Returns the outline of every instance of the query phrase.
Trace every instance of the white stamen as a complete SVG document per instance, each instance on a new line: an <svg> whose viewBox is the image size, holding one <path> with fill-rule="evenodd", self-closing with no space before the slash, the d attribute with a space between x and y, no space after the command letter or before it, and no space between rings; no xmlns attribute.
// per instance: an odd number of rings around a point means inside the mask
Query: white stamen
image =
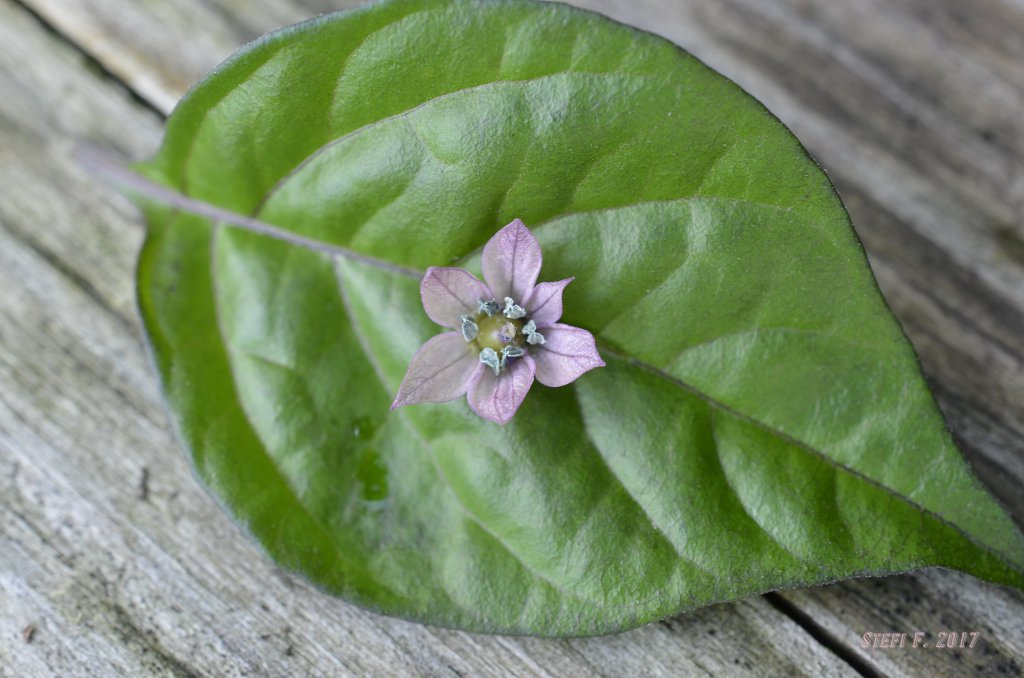
<svg viewBox="0 0 1024 678"><path fill-rule="evenodd" d="M514 319L518 319L523 317L526 315L526 311L523 307L516 305L511 297L504 297L505 306L504 309L504 314L507 318Z"/></svg>
<svg viewBox="0 0 1024 678"><path fill-rule="evenodd" d="M470 316L463 315L460 319L461 321L461 331L462 335L467 343L475 339L479 330L478 326Z"/></svg>
<svg viewBox="0 0 1024 678"><path fill-rule="evenodd" d="M526 338L527 343L531 345L541 345L547 342L544 336L536 330L536 326L535 321L531 320L523 326L522 331Z"/></svg>
<svg viewBox="0 0 1024 678"><path fill-rule="evenodd" d="M479 355L480 362L492 368L496 377L498 376L502 367L503 359L499 359L498 353L491 348L484 348Z"/></svg>
<svg viewBox="0 0 1024 678"><path fill-rule="evenodd" d="M488 316L493 316L498 312L500 308L496 301L492 300L485 300L481 299L478 303L478 312L486 314Z"/></svg>

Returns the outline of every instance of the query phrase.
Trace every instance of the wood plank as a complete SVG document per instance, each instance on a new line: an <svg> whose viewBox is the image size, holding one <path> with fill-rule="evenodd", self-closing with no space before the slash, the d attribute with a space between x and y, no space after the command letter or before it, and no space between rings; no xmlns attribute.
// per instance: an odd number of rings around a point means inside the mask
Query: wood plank
<svg viewBox="0 0 1024 678"><path fill-rule="evenodd" d="M270 29L309 18L318 12L295 0L280 0L273 2L246 2L189 0L185 2L123 2L107 0L38 0L24 4L94 57L111 73L166 115L185 91L212 67L227 57L238 47ZM334 9L358 6L359 0L344 0L334 4ZM110 36L121 36L113 41Z"/></svg>
<svg viewBox="0 0 1024 678"><path fill-rule="evenodd" d="M1019 357L1005 348L1018 345L1020 309L1014 302L1015 269L1003 260L1004 245L1015 237L1008 226L979 236L970 229L973 205L945 198L948 175L922 175L935 151L928 149L950 133L949 122L930 120L925 135L915 131L922 124L890 100L894 85L874 86L880 71L862 65L874 52L857 42L832 59L832 48L854 37L873 47L879 40L875 23L864 25L871 12L903 12L885 19L897 32L921 34L918 19L929 11L938 11L937 32L960 38L952 57L943 61L945 72L964 73L964 95L955 105L958 112L987 113L973 104L992 100L987 94L993 79L1001 101L1007 101L1006 82L1015 88L1013 41L997 38L1004 23L991 18L1013 11L999 2L970 17L966 28L950 2L924 9L921 3L904 3L891 7L860 3L837 9L822 3L603 3L590 4L622 18L666 33L748 87L780 114L827 164L834 156L838 181L864 237L883 288L919 350L955 430L982 476L1020 517L1021 437L1012 402L1020 402ZM879 620L878 606L865 605L842 626L829 629L841 643ZM893 599L929 586L912 577L886 579ZM833 28L859 16L858 30L822 37L822 15L830 13ZM932 62L928 51L903 56L896 72L915 73L915 66ZM917 134L924 149L919 160L904 158L905 136ZM861 111L888 110L888 116L874 116L875 128L860 130ZM836 103L836 93L851 89L859 95ZM923 108L934 96L926 93L908 109ZM983 120L994 125L1001 120L998 106ZM833 595L833 609L847 605L842 594ZM968 144L957 151L976 155L978 146ZM981 157L969 164L983 168L993 163ZM990 606L980 601L974 608L979 615ZM969 582L967 586L984 591L985 584ZM792 30L788 22L811 24ZM993 72L978 80L979 69ZM811 609L812 617L830 610ZM776 35L788 37L779 46ZM946 162L956 168L961 159Z"/></svg>
<svg viewBox="0 0 1024 678"><path fill-rule="evenodd" d="M101 78L76 51L45 31L28 13L0 2L0 172L0 289L15 291L0 295L0 572L0 664L13 675L519 675L526 676L784 674L806 670L822 676L847 675L849 667L763 598L721 605L611 638L560 640L478 636L381 617L325 595L275 568L197 485L169 427L145 353L133 304L132 271L143 229L135 209L73 164L70 156L74 139L88 139L136 158L152 152L160 137L160 120L118 86ZM36 630L29 643L21 631L31 624Z"/></svg>
<svg viewBox="0 0 1024 678"><path fill-rule="evenodd" d="M1020 519L1023 499L1020 492L1024 453L1022 356L1021 233L1013 215L1020 213L1021 192L1021 100L1020 43L1020 4L984 0L965 13L954 0L853 3L730 1L722 3L606 1L585 4L673 38L754 92L787 122L833 172L863 237L885 293L917 347L954 430L980 474ZM930 574L886 579L873 600L857 593L859 583L823 589L824 598L785 594L815 619L836 619L826 627L833 637L854 647L860 631L903 620L932 627L926 608L914 607L917 616L897 617L878 600L924 599L937 585ZM966 587L979 598L967 607L966 618L989 619L991 591L1019 606L1020 598L955 575L933 573L949 587ZM145 48L150 38L178 45L187 37L171 32L139 40L133 35L106 35L105 42ZM989 667L999 667L1005 656L1020 662L1020 644L999 652ZM902 666L910 675L927 669L916 659ZM236 11L237 23L260 29L259 23ZM173 59L161 62L161 70L178 70ZM1020 607L1008 608L1019 617Z"/></svg>

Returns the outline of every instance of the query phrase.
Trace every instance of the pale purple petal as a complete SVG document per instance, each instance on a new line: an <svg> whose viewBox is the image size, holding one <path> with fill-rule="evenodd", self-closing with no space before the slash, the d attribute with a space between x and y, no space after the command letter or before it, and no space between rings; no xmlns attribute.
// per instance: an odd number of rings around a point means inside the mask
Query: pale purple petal
<svg viewBox="0 0 1024 678"><path fill-rule="evenodd" d="M533 382L536 368L533 359L528 355L511 361L506 369L496 377L491 369L483 369L475 375L467 393L468 402L473 411L480 416L500 424L505 424L511 419L523 401Z"/></svg>
<svg viewBox="0 0 1024 678"><path fill-rule="evenodd" d="M472 315L477 313L479 301L493 298L488 288L479 280L469 272L459 268L450 267L446 268L432 267L426 271L420 287L422 303L427 315L437 324L451 328L461 327L460 319L461 315Z"/></svg>
<svg viewBox="0 0 1024 678"><path fill-rule="evenodd" d="M413 357L391 408L426 402L445 402L465 394L476 371L482 368L478 356L460 333L449 332L434 336L424 344Z"/></svg>
<svg viewBox="0 0 1024 678"><path fill-rule="evenodd" d="M531 353L536 363L536 377L539 382L550 387L559 387L570 383L589 370L605 365L597 351L594 337L588 331L565 324L554 324L544 329L543 333L546 342L542 345L531 348Z"/></svg>
<svg viewBox="0 0 1024 678"><path fill-rule="evenodd" d="M488 242L484 248L482 256L482 265L484 278L494 295L495 300L510 297L520 305L532 292L542 264L542 254L538 241L521 220L516 219L496 233Z"/></svg>
<svg viewBox="0 0 1024 678"><path fill-rule="evenodd" d="M563 289L575 279L568 278L557 282L545 282L536 285L530 298L525 305L530 319L534 321L538 328L544 328L555 323L560 319L563 310L562 299Z"/></svg>

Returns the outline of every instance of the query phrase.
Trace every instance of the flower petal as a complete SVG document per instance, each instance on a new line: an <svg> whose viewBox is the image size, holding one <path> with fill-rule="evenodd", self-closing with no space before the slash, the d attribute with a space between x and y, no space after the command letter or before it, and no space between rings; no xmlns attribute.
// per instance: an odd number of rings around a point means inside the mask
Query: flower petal
<svg viewBox="0 0 1024 678"><path fill-rule="evenodd" d="M536 379L546 386L553 387L563 386L574 381L585 372L606 365L598 353L594 338L590 332L573 326L557 323L544 329L545 344L530 349L536 363Z"/></svg>
<svg viewBox="0 0 1024 678"><path fill-rule="evenodd" d="M511 361L506 369L496 376L487 368L475 374L468 390L467 397L470 406L475 413L484 418L503 425L511 419L523 401L533 382L536 368L531 356L527 355Z"/></svg>
<svg viewBox="0 0 1024 678"><path fill-rule="evenodd" d="M560 319L563 310L562 301L562 294L565 287L575 279L571 277L560 281L540 283L536 285L531 296L525 305L530 319L534 321L538 328L543 328L552 325Z"/></svg>
<svg viewBox="0 0 1024 678"><path fill-rule="evenodd" d="M490 290L472 274L460 268L450 267L429 267L426 272L420 286L422 303L427 315L436 323L445 327L461 329L461 316L477 314L479 300L488 300L492 298Z"/></svg>
<svg viewBox="0 0 1024 678"><path fill-rule="evenodd" d="M542 264L542 254L538 241L521 220L516 219L497 232L485 245L482 256L482 265L484 278L494 295L495 300L510 297L520 304L531 295Z"/></svg>
<svg viewBox="0 0 1024 678"><path fill-rule="evenodd" d="M478 356L458 332L447 332L433 337L424 344L413 357L391 408L426 402L445 402L465 394L476 371L482 367Z"/></svg>

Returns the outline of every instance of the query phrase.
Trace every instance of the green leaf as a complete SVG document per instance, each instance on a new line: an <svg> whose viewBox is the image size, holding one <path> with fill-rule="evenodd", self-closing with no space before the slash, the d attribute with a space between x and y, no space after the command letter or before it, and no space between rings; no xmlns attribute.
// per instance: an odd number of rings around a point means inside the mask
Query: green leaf
<svg viewBox="0 0 1024 678"><path fill-rule="evenodd" d="M666 41L565 6L517 0L394 0L319 19L269 35L244 49L204 79L174 111L159 156L139 169L166 192L141 191L150 226L137 273L140 305L170 408L200 478L277 562L339 596L388 614L479 631L574 635L617 631L691 608L776 589L939 564L1003 584L1024 587L1024 538L960 458L922 378L915 354L883 302L842 205L824 174L781 123L735 85ZM545 248L542 281L577 276L565 294L565 321L593 331L608 365L559 390L535 386L511 424L502 428L473 416L464 402L388 410L411 354L437 331L420 308L416 271L430 265L478 265L478 250L497 229L520 216Z"/></svg>

